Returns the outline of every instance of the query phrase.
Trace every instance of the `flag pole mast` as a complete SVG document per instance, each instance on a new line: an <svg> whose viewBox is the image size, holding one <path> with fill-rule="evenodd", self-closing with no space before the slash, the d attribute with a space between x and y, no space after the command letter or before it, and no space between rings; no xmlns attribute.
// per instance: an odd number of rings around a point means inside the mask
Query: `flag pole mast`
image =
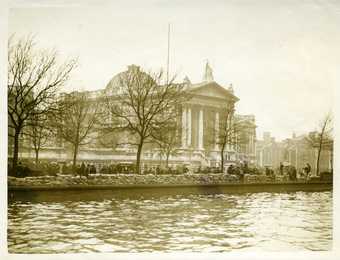
<svg viewBox="0 0 340 260"><path fill-rule="evenodd" d="M168 85L169 81L169 67L170 59L169 55L170 49L170 22L168 25L168 41L167 56L167 69L166 82Z"/></svg>

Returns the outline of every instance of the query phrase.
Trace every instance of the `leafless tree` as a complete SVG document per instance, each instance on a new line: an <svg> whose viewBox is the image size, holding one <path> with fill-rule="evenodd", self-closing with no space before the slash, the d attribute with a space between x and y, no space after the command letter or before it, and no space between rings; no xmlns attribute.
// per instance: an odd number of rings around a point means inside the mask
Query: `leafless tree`
<svg viewBox="0 0 340 260"><path fill-rule="evenodd" d="M99 125L101 125L98 130L97 144L99 147L112 149L113 150L117 148L121 143L119 141L121 137L121 132L117 131L112 131L111 127L107 128L106 126L102 126L102 124Z"/></svg>
<svg viewBox="0 0 340 260"><path fill-rule="evenodd" d="M71 144L73 152L73 170L75 170L79 148L84 145L86 145L94 141L89 135L98 129L95 129L98 115L98 102L94 100L89 97L87 92L73 92L69 94L65 94L59 101L58 109L56 115L55 113L56 119L54 122L55 127L59 136L68 143Z"/></svg>
<svg viewBox="0 0 340 260"><path fill-rule="evenodd" d="M177 154L177 152L179 145L179 131L178 122L175 117L158 129L156 127L152 133L152 137L154 141L158 146L160 150L160 157L165 157L165 167L168 168L169 160L170 156L173 156Z"/></svg>
<svg viewBox="0 0 340 260"><path fill-rule="evenodd" d="M57 60L57 52L37 49L32 37L23 38L16 40L13 35L9 40L8 45L8 98L9 136L14 139L14 143L12 169L16 173L20 138L22 131L29 119L38 115L46 113L54 107L55 99L59 89L69 78L70 74L77 64L74 59L61 64Z"/></svg>
<svg viewBox="0 0 340 260"><path fill-rule="evenodd" d="M118 147L127 146L131 144L131 138L135 138L132 136L128 136L127 132L122 131L120 121L115 117L108 111L107 102L107 97L105 92L100 100L101 105L99 109L98 116L98 126L99 124L98 131L97 144L101 147L112 149L117 149Z"/></svg>
<svg viewBox="0 0 340 260"><path fill-rule="evenodd" d="M33 146L33 147L35 154L35 164L38 165L39 161L39 153L42 147L48 143L53 136L53 130L49 124L49 118L48 114L34 114L28 121L25 129L24 130L24 135L29 137L30 140Z"/></svg>
<svg viewBox="0 0 340 260"><path fill-rule="evenodd" d="M332 131L333 130L332 123L332 117L331 113L327 113L321 121L319 126L319 130L314 132L311 132L305 139L305 140L309 146L317 150L316 172L316 175L319 175L320 167L320 157L323 150L327 148L331 150L332 151L333 150L333 146Z"/></svg>
<svg viewBox="0 0 340 260"><path fill-rule="evenodd" d="M137 146L136 163L136 171L140 174L140 169L141 157L144 144L152 140L152 133L158 128L162 128L175 116L178 105L182 103L185 97L182 84L174 84L174 78L162 85L164 75L162 71L158 73L146 73L136 66L131 66L127 72L120 74L119 80L118 84L112 87L111 93L107 93L106 101L107 107L110 117L115 118L118 122L114 127L123 131L127 131L132 137L131 145Z"/></svg>
<svg viewBox="0 0 340 260"><path fill-rule="evenodd" d="M221 159L220 171L224 173L224 166L225 150L227 147L227 145L231 145L237 150L248 141L246 132L250 126L246 121L236 117L234 113L235 111L233 104L229 104L221 109L220 118L218 128L213 130L214 134L210 135L215 138L210 140L211 143L216 143L220 150L220 161Z"/></svg>

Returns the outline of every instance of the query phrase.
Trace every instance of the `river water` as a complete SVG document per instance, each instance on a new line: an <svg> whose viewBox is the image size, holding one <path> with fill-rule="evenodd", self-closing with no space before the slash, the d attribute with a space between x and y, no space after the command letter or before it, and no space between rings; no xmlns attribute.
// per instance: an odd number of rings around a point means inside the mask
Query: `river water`
<svg viewBox="0 0 340 260"><path fill-rule="evenodd" d="M166 192L159 190L121 190L119 191L89 191L17 192L9 194L8 213L8 249L10 253L65 253L88 252L175 252L179 251L202 252L223 252L239 250L287 251L297 250L332 250L332 191L312 192L281 192L233 193L185 191L181 190Z"/></svg>

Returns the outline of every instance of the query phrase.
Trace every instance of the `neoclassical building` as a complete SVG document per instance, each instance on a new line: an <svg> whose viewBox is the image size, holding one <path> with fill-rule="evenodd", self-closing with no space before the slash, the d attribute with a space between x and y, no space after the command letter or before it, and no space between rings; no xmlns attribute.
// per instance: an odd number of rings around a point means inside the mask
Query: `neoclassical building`
<svg viewBox="0 0 340 260"><path fill-rule="evenodd" d="M186 78L185 82L187 90L191 95L191 99L182 105L181 130L181 143L180 152L183 161L190 161L191 164L210 166L219 166L220 160L220 143L218 139L220 135L220 123L224 108L228 106L234 107L236 102L240 100L234 94L231 86L227 89L214 81L209 66L206 70L203 82L197 84L193 84ZM242 159L253 162L254 158L254 148L250 150L248 147L255 147L255 122L252 121L253 118L247 118L253 125L252 130L247 133L249 136L249 141L246 145L248 150L244 150L242 146L237 150L235 145L227 144L225 151L225 162L234 162ZM244 153L248 153L246 157Z"/></svg>
<svg viewBox="0 0 340 260"><path fill-rule="evenodd" d="M202 82L195 84L191 83L187 76L183 81L185 89L190 95L190 99L183 103L180 109L181 113L178 124L179 128L179 146L175 155L170 156L169 161L169 165L186 164L192 166L219 166L220 162L221 150L219 138L220 125L225 107L234 107L239 98L235 96L231 84L227 87L221 85L214 81L212 70L207 62L205 68ZM78 161L85 161L97 164L131 162L135 160L136 148L129 146L120 146L113 148L105 147L98 142L99 133L93 133L92 140L89 145L81 147L78 156ZM232 144L227 144L225 148L224 160L227 164L239 161L255 162L255 148L256 132L255 117L251 115L234 115L248 122L251 127L246 129L247 142L239 145ZM65 143L56 137L48 146L44 147L40 153L40 159L45 159L63 162L71 161L72 156L71 151ZM158 148L150 146L144 148L142 156L142 163L151 164L158 164L161 160ZM105 89L94 91L88 91L87 95L95 100L111 89L114 84L119 84L119 77L126 72L121 72L114 76L108 83ZM26 140L21 150L20 157L33 158L34 154L30 146L29 141ZM135 65L130 65L127 70L140 68Z"/></svg>

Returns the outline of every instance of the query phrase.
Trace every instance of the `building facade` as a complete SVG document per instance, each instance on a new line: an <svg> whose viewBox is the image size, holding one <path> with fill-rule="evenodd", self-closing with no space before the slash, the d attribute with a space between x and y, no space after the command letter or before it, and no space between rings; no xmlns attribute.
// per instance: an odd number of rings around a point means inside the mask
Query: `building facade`
<svg viewBox="0 0 340 260"><path fill-rule="evenodd" d="M220 165L221 157L221 148L218 141L220 128L220 124L223 119L223 112L226 106L234 108L235 104L239 99L234 95L232 87L225 88L214 81L212 70L207 62L202 82L193 85L187 77L183 80L184 90L190 93L190 98L181 105L178 125L179 127L179 146L175 155L170 156L169 161L169 165L186 164L194 167L204 166L208 166L212 167ZM128 145L108 148L104 146L98 141L99 133L92 133L91 140L88 145L80 147L78 157L78 161L87 161L93 163L111 163L132 162L135 160L136 148ZM255 161L255 148L256 132L255 117L251 115L236 115L246 121L252 126L242 134L247 136L246 142L239 145L231 144L227 144L224 156L225 162L230 163L238 161L247 161L251 163ZM61 162L70 161L72 157L72 151L64 141L56 136L49 144L42 148L40 155L40 159L52 160ZM109 91L116 85L120 83L119 77L125 72L121 72L113 77L109 82L104 90L88 91L87 95L93 100L99 99L103 94ZM160 153L158 148L151 146L143 148L142 162L147 163L159 163L160 159ZM29 140L25 140L20 148L20 152L19 156L22 158L34 158L34 153L29 144ZM139 69L139 66L131 65L127 69ZM119 138L129 138L129 136L120 135Z"/></svg>
<svg viewBox="0 0 340 260"><path fill-rule="evenodd" d="M256 160L258 165L262 167L268 166L274 168L278 168L282 162L285 165L290 165L295 167L298 171L302 171L303 167L305 167L306 163L310 164L312 168L312 172L316 172L317 162L317 155L318 151L316 147L311 147L311 145L306 142L307 135L303 135L297 136L293 133L292 137L279 142L275 141L275 138L271 136L269 132L265 132L263 136L263 140L257 140L256 145ZM333 157L333 150L332 145L327 147L323 147L320 156L320 161L319 165L320 169L320 172L327 171L332 171Z"/></svg>

